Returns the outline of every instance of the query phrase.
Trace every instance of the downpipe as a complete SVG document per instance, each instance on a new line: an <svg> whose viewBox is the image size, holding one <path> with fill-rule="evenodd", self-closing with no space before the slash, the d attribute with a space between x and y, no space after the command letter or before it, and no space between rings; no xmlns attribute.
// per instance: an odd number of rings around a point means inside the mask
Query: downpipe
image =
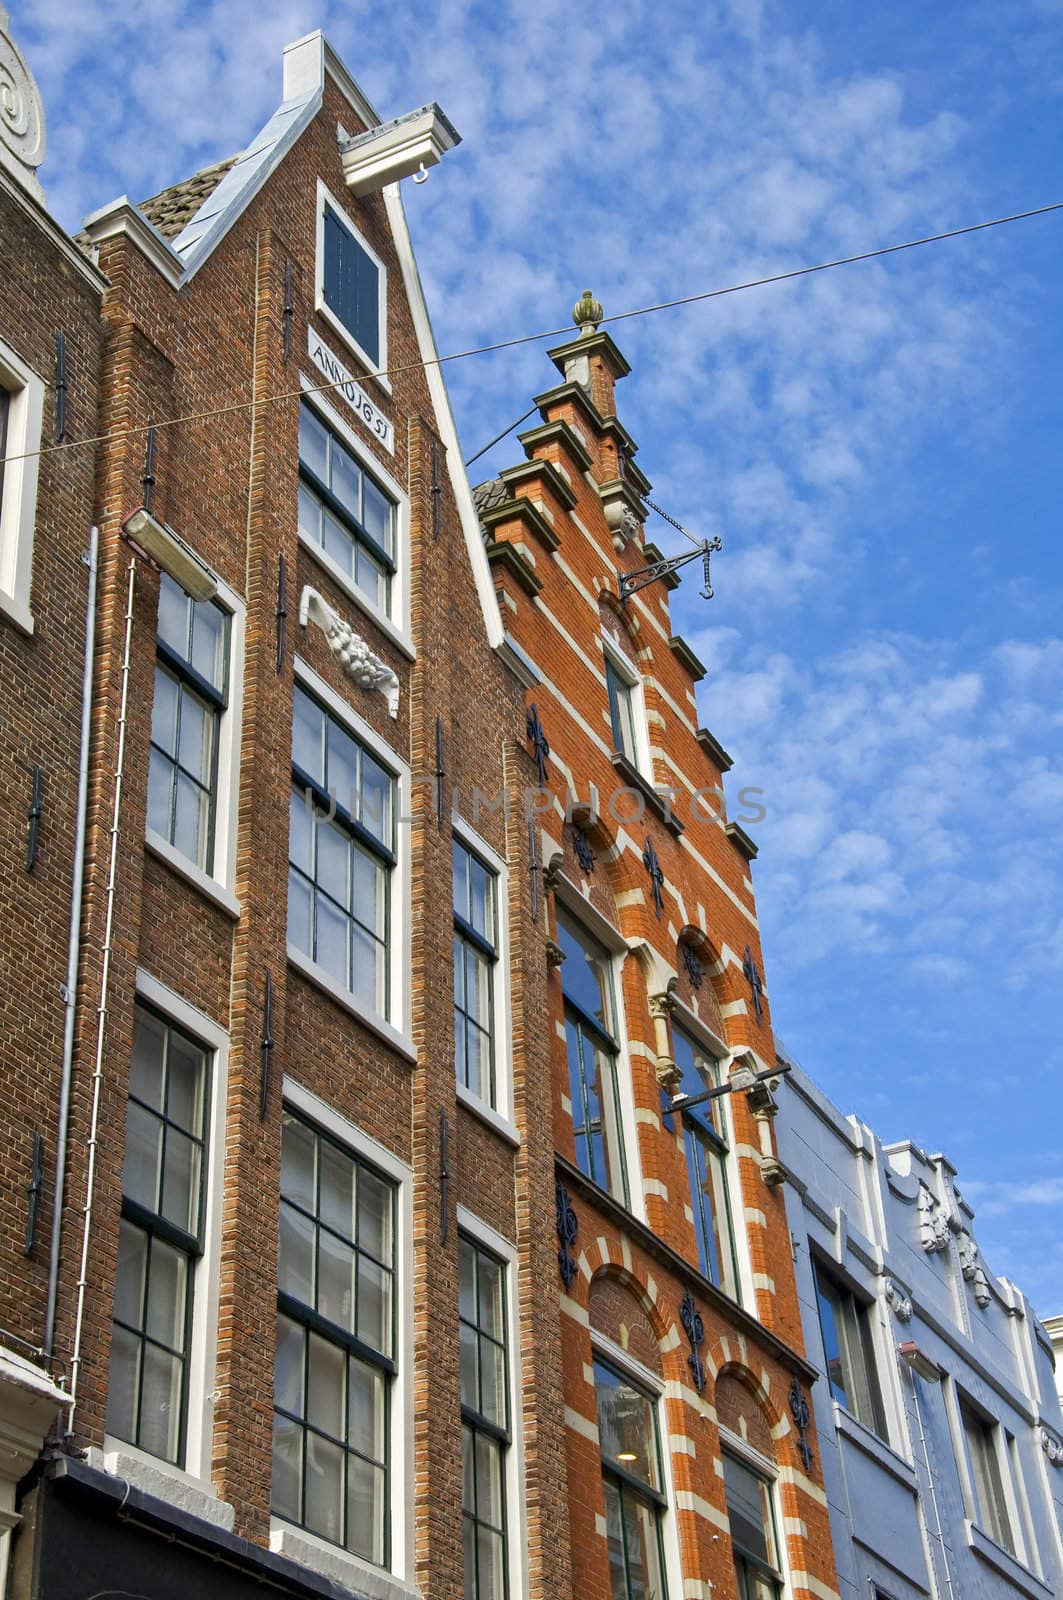
<svg viewBox="0 0 1063 1600"><path fill-rule="evenodd" d="M77 1304L71 1363L70 1400L67 1427L68 1438L73 1434L82 1358L81 1354L90 1250L104 1055L108 1010L110 973L113 942L120 817L124 775L136 568L135 556L129 566L123 654L122 660L119 729L110 833L110 849L97 1021L97 1032L91 1106L82 1229L80 1270L77 1285Z"/></svg>
<svg viewBox="0 0 1063 1600"><path fill-rule="evenodd" d="M55 1179L43 1345L45 1359L53 1356L59 1266L65 1187L83 895L96 616L99 530L94 524L90 530L86 563L89 575L84 636L84 656L79 763L67 974L62 993L65 1011Z"/></svg>

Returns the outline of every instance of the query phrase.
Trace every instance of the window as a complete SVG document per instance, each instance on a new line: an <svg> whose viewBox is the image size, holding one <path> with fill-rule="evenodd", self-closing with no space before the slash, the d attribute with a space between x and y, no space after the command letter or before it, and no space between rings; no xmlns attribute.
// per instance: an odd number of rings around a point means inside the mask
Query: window
<svg viewBox="0 0 1063 1600"><path fill-rule="evenodd" d="M608 952L559 908L557 919L557 939L565 958L561 968L570 1091L577 1163L595 1182L628 1204L628 1191L622 1141L618 1072L619 1047L615 1035L612 962Z"/></svg>
<svg viewBox="0 0 1063 1600"><path fill-rule="evenodd" d="M36 516L39 458L36 452L41 443L45 384L14 350L0 339L0 609L24 632L33 634L33 620L30 610L33 545Z"/></svg>
<svg viewBox="0 0 1063 1600"><path fill-rule="evenodd" d="M738 1300L740 1296L733 1226L726 1175L727 1144L721 1132L722 1102L716 1099L679 1113L687 1166L699 1266L703 1274ZM674 1024L672 1032L673 1055L682 1076L676 1091L692 1098L718 1085L718 1064L683 1030ZM662 1093L662 1107L666 1127L671 1127L670 1098Z"/></svg>
<svg viewBox="0 0 1063 1600"><path fill-rule="evenodd" d="M665 1600L666 1588L661 1521L666 1502L663 1492L656 1403L652 1396L599 1358L594 1364L598 1424L601 1450L612 1600Z"/></svg>
<svg viewBox="0 0 1063 1600"><path fill-rule="evenodd" d="M964 1440L974 1499L975 1521L997 1543L1013 1555L1017 1553L1000 1463L1000 1427L977 1410L964 1398L960 1396L959 1405Z"/></svg>
<svg viewBox="0 0 1063 1600"><path fill-rule="evenodd" d="M288 902L288 943L315 962L333 981L382 1018L389 1016L389 878L395 864L395 778L340 721L297 684L294 694Z"/></svg>
<svg viewBox="0 0 1063 1600"><path fill-rule="evenodd" d="M274 1413L272 1508L275 1514L353 1552L380 1567L389 1564L389 1469L388 1450L390 1391L396 1368L394 1357L395 1186L364 1161L306 1121L287 1111L283 1122Z"/></svg>
<svg viewBox="0 0 1063 1600"><path fill-rule="evenodd" d="M300 534L335 562L345 577L382 612L390 615L392 578L396 570L397 503L370 475L332 429L304 402L300 407L298 523Z"/></svg>
<svg viewBox="0 0 1063 1600"><path fill-rule="evenodd" d="M218 791L219 730L227 703L230 615L214 601L195 602L173 579L163 572L160 582L148 790L147 827L207 873L213 872Z"/></svg>
<svg viewBox="0 0 1063 1600"><path fill-rule="evenodd" d="M605 662L606 678L613 743L615 751L636 767L639 763L639 746L636 734L636 683L620 669L608 653Z"/></svg>
<svg viewBox="0 0 1063 1600"><path fill-rule="evenodd" d="M824 1345L827 1375L833 1397L854 1416L885 1440L888 1435L877 1375L868 1309L849 1289L834 1279L817 1260L814 1267L820 1321Z"/></svg>
<svg viewBox="0 0 1063 1600"><path fill-rule="evenodd" d="M495 1257L463 1235L460 1241L459 1319L462 1417L464 1587L465 1600L504 1600L507 1584L506 1453L510 1443L507 1384L507 1340L504 1299L505 1265Z"/></svg>
<svg viewBox="0 0 1063 1600"><path fill-rule="evenodd" d="M368 367L375 369L385 364L385 338L386 274L383 265L342 212L320 190L322 210L319 250L319 296L322 304L347 335Z"/></svg>
<svg viewBox="0 0 1063 1600"><path fill-rule="evenodd" d="M204 1170L209 1053L197 1042L142 1002L136 1004L126 1129L126 1143L106 1431L174 1464L184 1460L194 1269L203 1247Z"/></svg>
<svg viewBox="0 0 1063 1600"><path fill-rule="evenodd" d="M738 1600L779 1600L783 1593L783 1579L779 1567L779 1548L771 1481L725 1451L723 1457L726 1502L735 1564Z"/></svg>
<svg viewBox="0 0 1063 1600"><path fill-rule="evenodd" d="M498 952L496 875L461 840L453 840L455 1058L457 1082L493 1107L496 1103L493 990Z"/></svg>

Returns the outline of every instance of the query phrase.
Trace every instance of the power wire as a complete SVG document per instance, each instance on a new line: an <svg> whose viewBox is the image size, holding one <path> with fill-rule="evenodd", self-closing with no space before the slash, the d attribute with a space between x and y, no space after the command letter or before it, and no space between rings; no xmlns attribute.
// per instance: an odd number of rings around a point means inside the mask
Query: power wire
<svg viewBox="0 0 1063 1600"><path fill-rule="evenodd" d="M599 325L627 320L813 274L890 255L1062 210L1063 201L851 255L601 317ZM110 431L100 435L59 443L0 459L0 464L31 458L147 433L151 426L156 430L218 418L344 387L346 379L318 386L280 393L219 408ZM517 347L555 337L572 335L571 323L564 327L540 331L368 373L371 378L392 377L406 372Z"/></svg>

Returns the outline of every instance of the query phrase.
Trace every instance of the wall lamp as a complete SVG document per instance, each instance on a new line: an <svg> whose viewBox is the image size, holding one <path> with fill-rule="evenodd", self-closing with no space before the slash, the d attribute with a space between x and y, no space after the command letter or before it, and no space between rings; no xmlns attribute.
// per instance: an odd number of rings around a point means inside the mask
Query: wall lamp
<svg viewBox="0 0 1063 1600"><path fill-rule="evenodd" d="M925 1381L939 1384L942 1375L940 1367L913 1341L903 1341L897 1345L898 1356L915 1373Z"/></svg>
<svg viewBox="0 0 1063 1600"><path fill-rule="evenodd" d="M122 526L122 534L133 547L171 577L196 601L210 600L217 594L218 584L215 575L199 557L173 530L153 516L146 508L142 507L132 513Z"/></svg>

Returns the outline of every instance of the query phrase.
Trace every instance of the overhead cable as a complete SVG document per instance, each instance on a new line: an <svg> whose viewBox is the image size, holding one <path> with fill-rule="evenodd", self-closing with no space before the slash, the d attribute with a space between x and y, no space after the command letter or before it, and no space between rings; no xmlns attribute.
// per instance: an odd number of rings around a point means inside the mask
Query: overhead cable
<svg viewBox="0 0 1063 1600"><path fill-rule="evenodd" d="M603 316L598 325L623 321L882 257L1062 210L1063 202L1055 203L831 260ZM0 458L0 465L142 434L150 431L210 420L344 387L350 379L342 379L327 384L297 389L204 411L186 414L148 424L135 425L76 440L71 440ZM514 337L367 373L367 378L392 378L400 374L512 348L551 338L572 336L572 325Z"/></svg>

